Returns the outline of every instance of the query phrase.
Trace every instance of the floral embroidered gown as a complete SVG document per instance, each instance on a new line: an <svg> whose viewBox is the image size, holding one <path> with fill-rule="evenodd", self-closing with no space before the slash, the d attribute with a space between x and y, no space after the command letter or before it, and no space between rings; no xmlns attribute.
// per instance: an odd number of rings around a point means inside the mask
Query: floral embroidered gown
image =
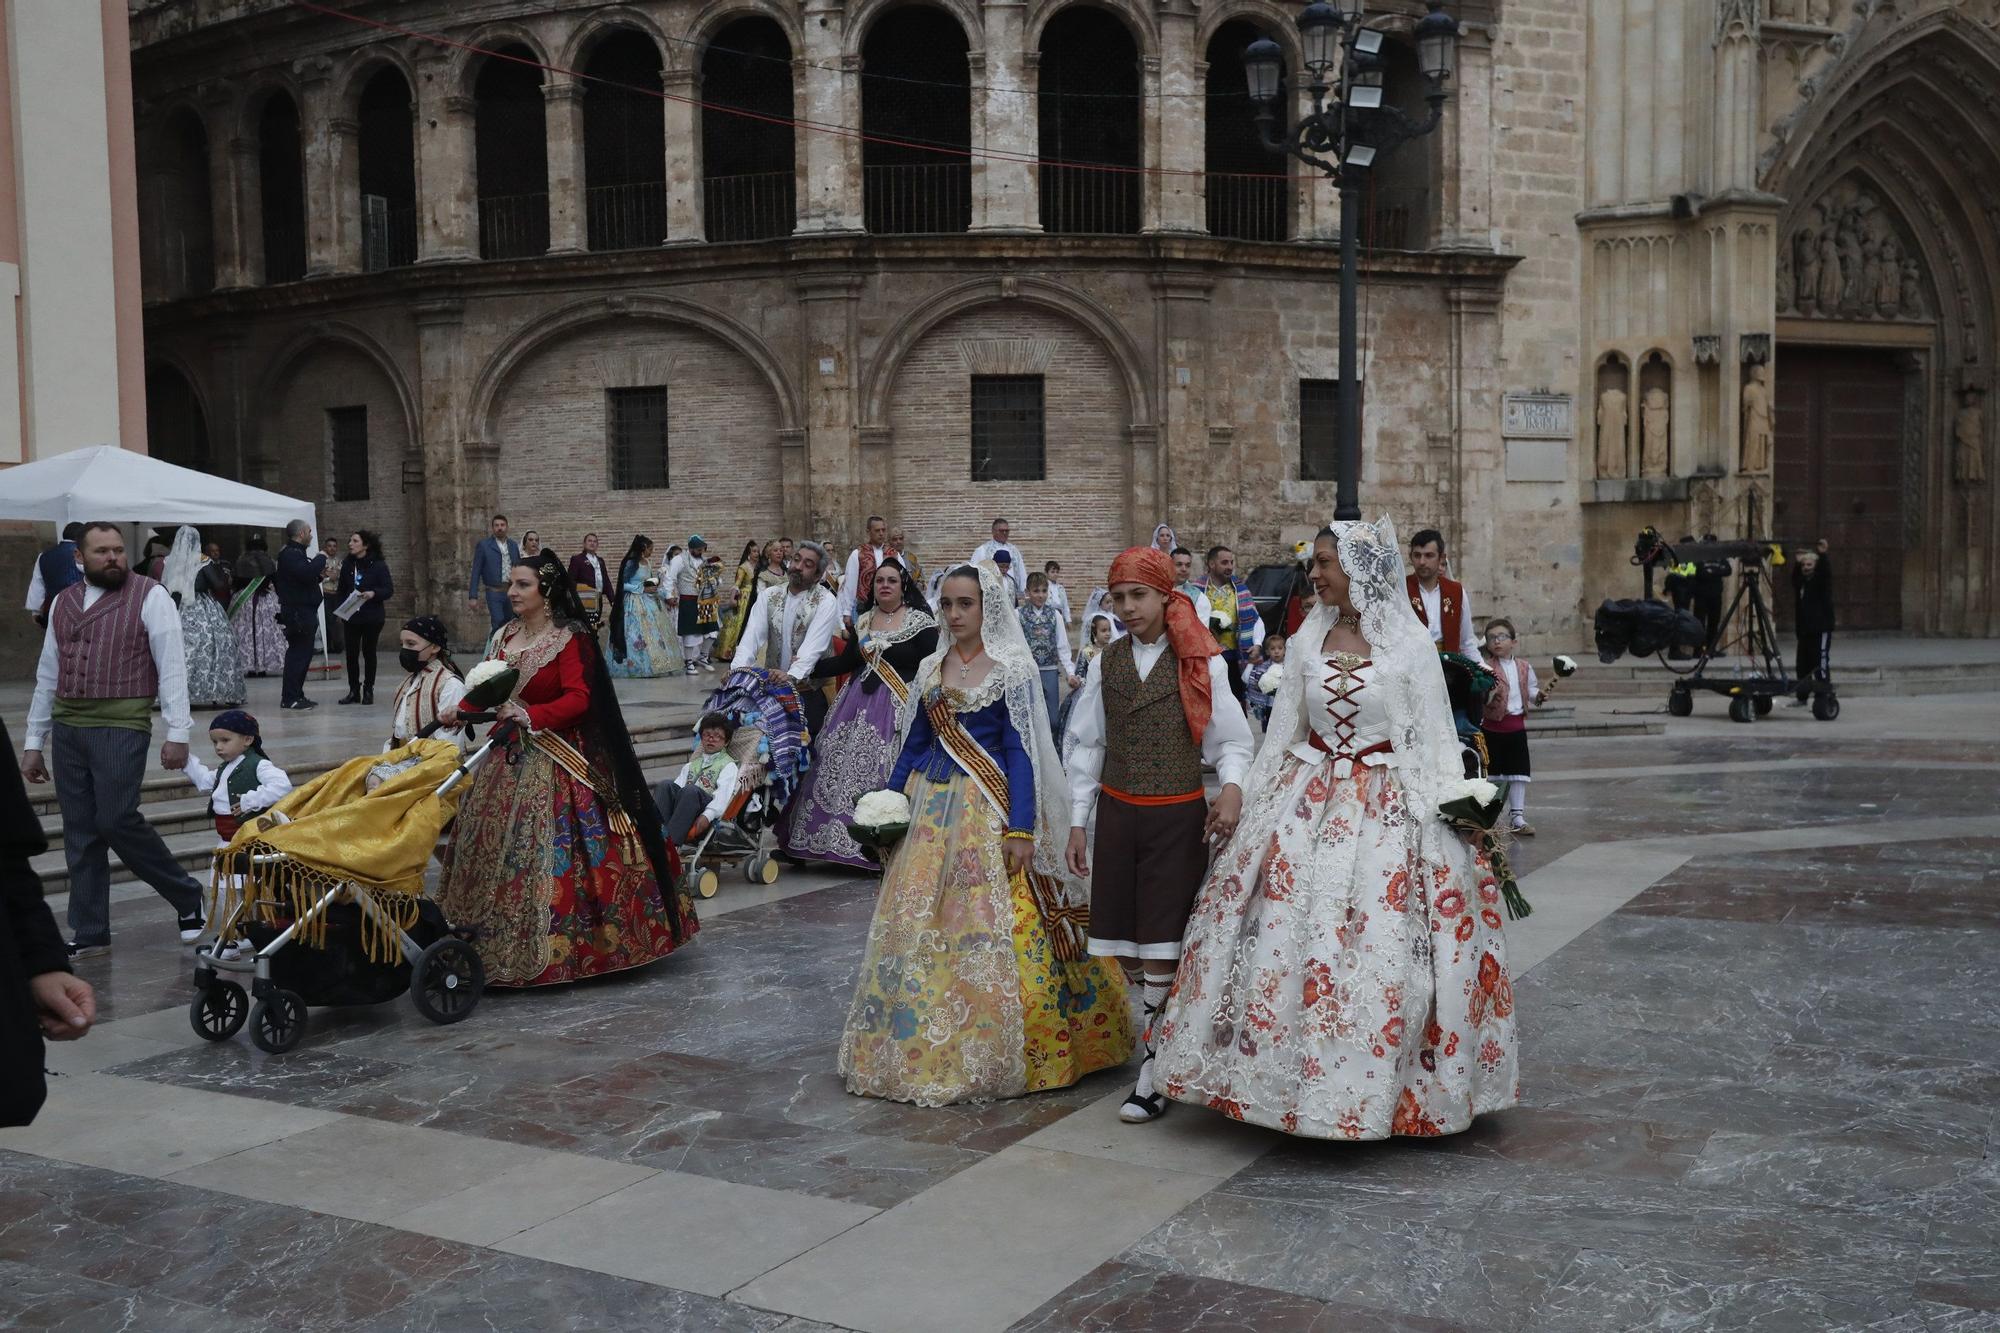
<svg viewBox="0 0 2000 1333"><path fill-rule="evenodd" d="M609 763L592 722L592 642L558 626L528 641L518 620L495 632L487 657L505 660L522 674L514 697L528 709L534 731L549 733L582 759L592 777L586 781L532 741L520 742L517 754L494 754L477 770L460 804L436 899L454 924L474 927L489 983L499 986L543 986L644 965L663 957L698 930L691 904L675 883L664 884L636 833L621 832L616 797L609 794ZM669 851L668 879L676 879Z"/></svg>
<svg viewBox="0 0 2000 1333"><path fill-rule="evenodd" d="M1058 957L1030 877L1006 874L1002 839L1035 829L1034 772L996 678L969 692L933 688L925 703L944 705L990 760L984 782L970 776L940 741L926 711L918 710L889 782L912 806L912 827L889 857L839 1055L839 1068L849 1092L930 1106L1007 1097L1070 1085L1091 1072L1124 1064L1135 1045L1122 978L1109 961L1087 957L1071 963Z"/></svg>
<svg viewBox="0 0 2000 1333"><path fill-rule="evenodd" d="M684 657L659 588L646 589L645 581L655 577L650 564L639 561L629 567L622 585L622 624L624 655L622 661L615 652L609 653L607 665L612 676L622 678L650 678L680 672L684 665Z"/></svg>
<svg viewBox="0 0 2000 1333"><path fill-rule="evenodd" d="M847 829L859 797L884 787L900 750L898 715L919 664L935 649L939 635L933 617L912 607L894 632L877 632L873 610L863 613L856 627L855 640L815 668L815 680L850 675L813 742L812 762L791 805L782 835L785 850L800 857L827 861L872 871L878 866L866 857Z"/></svg>
<svg viewBox="0 0 2000 1333"><path fill-rule="evenodd" d="M1357 1140L1463 1131L1476 1115L1515 1105L1518 1081L1516 1019L1503 939L1500 893L1484 858L1454 839L1440 864L1417 856L1414 822L1435 815L1406 809L1371 661L1341 653L1304 666L1318 675L1305 681L1306 738L1291 746L1272 790L1246 793L1246 803L1280 802L1274 833L1256 846L1234 841L1223 849L1196 900L1176 981L1159 1020L1155 1079L1166 1096L1299 1136Z"/></svg>

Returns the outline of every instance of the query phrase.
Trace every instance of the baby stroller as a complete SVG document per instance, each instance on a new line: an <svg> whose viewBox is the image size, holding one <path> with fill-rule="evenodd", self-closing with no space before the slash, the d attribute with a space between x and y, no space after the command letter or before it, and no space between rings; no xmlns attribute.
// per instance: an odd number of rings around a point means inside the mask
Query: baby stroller
<svg viewBox="0 0 2000 1333"><path fill-rule="evenodd" d="M809 763L809 737L795 688L771 681L769 672L759 667L732 672L708 701L707 710L727 715L737 727L727 748L738 767L737 789L723 814L682 854L688 882L703 899L718 892L721 870L738 865L747 883L772 885L780 876L777 827Z"/></svg>
<svg viewBox="0 0 2000 1333"><path fill-rule="evenodd" d="M407 992L421 1015L437 1024L455 1023L469 1016L483 995L485 968L467 932L452 929L435 903L423 896L425 865L457 807L456 788L497 743L493 738L462 759L455 745L423 738L388 753L358 757L290 794L269 811L245 822L229 844L216 850L210 915L215 939L197 953L189 1018L195 1033L208 1041L226 1041L249 1022L253 1044L274 1055L294 1049L305 1035L307 1006L379 1004ZM237 958L221 956L223 940L244 940L254 951ZM249 976L250 995L232 976Z"/></svg>
<svg viewBox="0 0 2000 1333"><path fill-rule="evenodd" d="M1459 653L1443 652L1440 656L1456 732L1460 741L1466 778L1483 778L1487 771L1489 759L1481 724L1487 697L1496 685L1495 677L1477 660Z"/></svg>

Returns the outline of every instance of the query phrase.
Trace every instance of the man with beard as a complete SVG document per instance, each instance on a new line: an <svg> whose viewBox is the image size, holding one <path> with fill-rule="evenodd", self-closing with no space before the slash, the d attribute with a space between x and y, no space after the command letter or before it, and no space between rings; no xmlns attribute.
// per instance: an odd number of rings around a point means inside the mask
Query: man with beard
<svg viewBox="0 0 2000 1333"><path fill-rule="evenodd" d="M825 548L815 541L800 542L785 584L765 588L747 619L730 669L767 668L778 678L798 687L809 731L816 737L828 707L823 689L814 688L810 679L814 668L829 649L840 619L839 601L820 581L828 560Z"/></svg>
<svg viewBox="0 0 2000 1333"><path fill-rule="evenodd" d="M1205 558L1205 575L1193 585L1206 595L1213 609L1209 625L1223 651L1231 689L1240 704L1245 702L1244 665L1246 656L1263 642L1265 630L1247 581L1237 574L1235 553L1227 546L1217 545L1210 548Z"/></svg>
<svg viewBox="0 0 2000 1333"><path fill-rule="evenodd" d="M175 907L182 943L193 943L203 931L202 892L138 809L152 730L152 704L157 695L167 736L158 754L162 768L176 772L186 767L191 724L179 611L165 589L151 578L129 572L123 534L114 523L86 523L81 539L85 577L53 600L29 713L21 769L28 781L41 784L51 779L43 748L52 741L56 792L62 813L69 888L70 957L88 957L110 951L108 852L116 850L123 864Z"/></svg>

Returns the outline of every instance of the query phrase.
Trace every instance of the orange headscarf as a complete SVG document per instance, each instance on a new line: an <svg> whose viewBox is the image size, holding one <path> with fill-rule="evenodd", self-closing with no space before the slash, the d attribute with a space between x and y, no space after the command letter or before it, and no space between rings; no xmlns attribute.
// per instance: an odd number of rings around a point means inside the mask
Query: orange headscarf
<svg viewBox="0 0 2000 1333"><path fill-rule="evenodd" d="M1164 632L1177 660L1179 689L1183 708L1194 742L1199 745L1212 717L1212 687L1208 660L1222 651L1210 632L1201 624L1191 599L1175 589L1174 568L1169 556L1155 547L1130 547L1113 561L1108 582L1112 587L1120 583L1138 583L1168 594Z"/></svg>

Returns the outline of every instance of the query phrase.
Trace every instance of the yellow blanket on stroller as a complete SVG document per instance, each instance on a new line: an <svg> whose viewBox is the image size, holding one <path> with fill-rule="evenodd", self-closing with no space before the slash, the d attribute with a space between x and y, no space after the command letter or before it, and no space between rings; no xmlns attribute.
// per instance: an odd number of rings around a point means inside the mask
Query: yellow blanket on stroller
<svg viewBox="0 0 2000 1333"><path fill-rule="evenodd" d="M462 786L440 797L436 791L461 761L458 748L446 741L418 740L387 753L360 756L293 791L264 814L244 821L232 842L215 853L211 920L228 922L250 902L282 903L300 920L326 893L343 883L367 894L406 930L414 923L427 863L446 824L453 818ZM364 943L376 961L392 961L398 948L394 936L377 929L364 913ZM295 939L323 948L326 917L322 911ZM374 769L414 761L369 791L368 780ZM244 865L244 856L281 858Z"/></svg>

